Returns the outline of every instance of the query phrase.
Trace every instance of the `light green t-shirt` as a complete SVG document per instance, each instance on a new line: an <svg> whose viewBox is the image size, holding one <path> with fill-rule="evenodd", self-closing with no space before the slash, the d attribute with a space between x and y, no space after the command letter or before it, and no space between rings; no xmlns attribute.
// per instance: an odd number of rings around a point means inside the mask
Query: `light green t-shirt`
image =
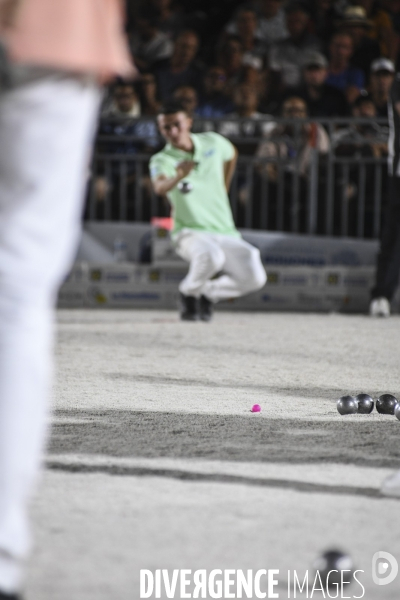
<svg viewBox="0 0 400 600"><path fill-rule="evenodd" d="M169 178L176 175L175 166L184 160L192 160L198 163L194 169L171 190L166 194L172 206L172 214L174 222L173 234L185 228L212 233L240 236L235 226L224 181L224 163L231 160L234 156L234 146L226 138L215 132L199 133L190 135L195 148L193 154L185 152L167 144L164 149L152 156L150 162L150 174L153 181L162 174Z"/></svg>

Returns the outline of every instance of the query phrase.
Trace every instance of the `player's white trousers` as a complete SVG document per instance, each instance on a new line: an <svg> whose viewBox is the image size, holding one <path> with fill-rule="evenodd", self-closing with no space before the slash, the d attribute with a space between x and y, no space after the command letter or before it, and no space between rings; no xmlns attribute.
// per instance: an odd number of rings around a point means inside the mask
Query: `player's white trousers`
<svg viewBox="0 0 400 600"><path fill-rule="evenodd" d="M79 236L82 204L100 95L97 84L81 78L54 73L40 76L5 93L0 100L0 590L10 593L18 590L21 583L22 567L30 546L27 518L28 503L38 474L45 442L52 368L53 310L57 289L73 258Z"/></svg>
<svg viewBox="0 0 400 600"><path fill-rule="evenodd" d="M231 236L193 231L185 228L175 236L176 251L182 258L190 263L189 272L179 286L180 292L185 295L197 297L203 295L213 302L238 297L262 288L266 282L266 273L261 261L259 250L242 239ZM216 278L211 279L222 270L222 275Z"/></svg>

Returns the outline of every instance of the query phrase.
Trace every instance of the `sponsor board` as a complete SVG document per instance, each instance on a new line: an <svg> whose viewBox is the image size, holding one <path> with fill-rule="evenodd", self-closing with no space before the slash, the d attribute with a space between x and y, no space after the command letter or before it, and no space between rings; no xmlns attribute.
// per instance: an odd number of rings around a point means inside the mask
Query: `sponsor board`
<svg viewBox="0 0 400 600"><path fill-rule="evenodd" d="M58 308L75 308L84 307L85 303L86 290L84 285L67 283L62 286L59 291L58 300Z"/></svg>
<svg viewBox="0 0 400 600"><path fill-rule="evenodd" d="M134 278L137 267L132 263L122 262L124 263L109 265L91 265L88 269L88 282L100 282L110 284L121 284L130 283Z"/></svg>
<svg viewBox="0 0 400 600"><path fill-rule="evenodd" d="M268 281L263 289L251 294L217 305L218 309L227 310L267 310L367 312L369 303L369 292L374 280L374 267L293 267L267 268ZM81 281L74 281L75 271L71 271L70 278L61 288L59 298L59 306L118 307L139 307L176 308L179 283L187 273L187 264L183 263L178 267L161 267L123 263L119 265L108 265L88 264L84 278L80 273Z"/></svg>
<svg viewBox="0 0 400 600"><path fill-rule="evenodd" d="M184 264L183 259L178 256L175 250L171 237L170 232L166 229L154 226L152 229L152 262L154 266L172 266L182 264Z"/></svg>

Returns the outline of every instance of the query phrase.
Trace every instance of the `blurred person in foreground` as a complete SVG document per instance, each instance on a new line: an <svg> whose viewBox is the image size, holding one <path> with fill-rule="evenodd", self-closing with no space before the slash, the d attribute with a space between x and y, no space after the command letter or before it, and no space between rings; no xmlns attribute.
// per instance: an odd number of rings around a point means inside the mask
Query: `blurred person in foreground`
<svg viewBox="0 0 400 600"><path fill-rule="evenodd" d="M261 288L266 283L266 274L261 262L259 250L243 240L235 227L228 197L228 192L237 162L237 150L226 138L214 132L191 134L192 120L183 106L175 101L165 105L158 115L158 126L167 143L164 149L151 158L150 171L155 193L162 196L166 195L173 208L174 228L172 234L177 253L190 264L189 272L180 284L181 320L211 320L213 303L241 296Z"/></svg>
<svg viewBox="0 0 400 600"><path fill-rule="evenodd" d="M381 236L381 244L377 263L376 284L372 292L372 300L370 306L370 315L375 316L388 317L390 313L390 302L397 286L399 281L400 263L400 139L400 76L397 72L391 91L388 110L390 127L389 158L388 164L389 170L389 180L388 201L385 224ZM392 475L385 479L381 487L381 491L385 496L400 497L400 469Z"/></svg>
<svg viewBox="0 0 400 600"><path fill-rule="evenodd" d="M83 195L100 97L99 83L119 73L130 77L133 72L123 34L123 15L119 0L69 0L65 2L50 0L0 0L1 38L9 53L8 86L1 91L0 114L0 206L2 214L0 231L0 600L18 600L21 593L24 563L30 548L27 507L39 471L46 434L49 392L52 371L53 313L57 290L73 258L79 236Z"/></svg>
<svg viewBox="0 0 400 600"><path fill-rule="evenodd" d="M377 260L376 282L371 294L370 312L371 316L377 316L386 317L390 316L390 303L399 282L400 262L400 130L400 74L396 74L390 93L388 106L390 131L389 142L388 171L389 175L387 204L385 218L381 236L380 248ZM400 496L400 474L397 483L397 492Z"/></svg>

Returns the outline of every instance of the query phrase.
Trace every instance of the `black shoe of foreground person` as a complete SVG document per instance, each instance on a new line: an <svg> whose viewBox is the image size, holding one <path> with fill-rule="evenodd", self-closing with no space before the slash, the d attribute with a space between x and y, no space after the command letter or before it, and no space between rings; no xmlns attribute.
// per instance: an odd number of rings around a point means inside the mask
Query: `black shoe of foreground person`
<svg viewBox="0 0 400 600"><path fill-rule="evenodd" d="M22 597L16 594L6 594L0 591L0 600L22 600Z"/></svg>
<svg viewBox="0 0 400 600"><path fill-rule="evenodd" d="M199 320L198 301L195 297L191 296L187 296L181 293L180 296L180 316L181 320L188 321L195 321Z"/></svg>
<svg viewBox="0 0 400 600"><path fill-rule="evenodd" d="M203 321L209 322L212 318L213 314L213 303L207 298L203 295L201 295L199 303L200 319Z"/></svg>

